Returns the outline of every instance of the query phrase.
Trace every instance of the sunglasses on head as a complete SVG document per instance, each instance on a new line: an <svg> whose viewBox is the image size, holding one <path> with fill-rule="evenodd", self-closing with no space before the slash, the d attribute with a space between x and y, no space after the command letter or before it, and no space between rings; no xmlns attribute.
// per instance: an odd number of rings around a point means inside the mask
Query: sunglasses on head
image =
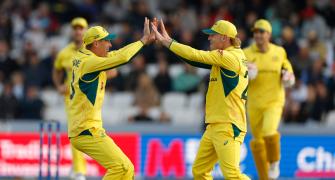
<svg viewBox="0 0 335 180"><path fill-rule="evenodd" d="M256 29L252 32L257 33L259 32L260 33L265 33L266 31L262 29Z"/></svg>

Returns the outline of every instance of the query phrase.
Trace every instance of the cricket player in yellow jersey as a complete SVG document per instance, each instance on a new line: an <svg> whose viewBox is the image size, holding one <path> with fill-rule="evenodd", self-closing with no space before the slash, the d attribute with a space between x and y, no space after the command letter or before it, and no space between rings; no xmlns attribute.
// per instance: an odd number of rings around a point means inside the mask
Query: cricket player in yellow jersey
<svg viewBox="0 0 335 180"><path fill-rule="evenodd" d="M108 170L103 179L106 180L123 180L134 179L134 167L131 161L105 132L102 121L101 115L101 111L104 97L106 81L106 75L105 71L109 69L115 68L128 62L139 52L144 45L150 42L154 36L150 35L149 21L146 17L144 25L144 34L141 40L130 44L116 51L108 52L112 45L110 41L116 36L108 33L102 26L95 26L88 29L84 35L83 40L86 47L79 50L73 59L72 78L71 84L70 105L70 118L68 131L70 140L73 146L86 154L95 160Z"/></svg>
<svg viewBox="0 0 335 180"><path fill-rule="evenodd" d="M152 28L156 35L156 39L186 62L194 66L204 68L211 69L209 86L206 97L206 122L208 125L201 139L199 148L192 170L193 175L195 180L209 180L213 179L210 173L218 160L222 172L225 179L229 180L234 179L249 179L246 175L242 174L239 167L240 159L240 149L246 133L246 117L245 106L247 94L248 76L245 56L240 47L241 42L237 37L237 32L236 28L232 23L223 20L219 20L209 29L203 30L203 32L209 35L208 39L210 42L210 51L198 50L188 46L179 43L171 39L165 30L163 22L160 23L161 32L158 31L156 26L152 23Z"/></svg>
<svg viewBox="0 0 335 180"><path fill-rule="evenodd" d="M69 44L59 52L56 58L54 63L53 76L53 81L57 89L60 94L64 95L65 107L66 107L67 119L69 119L69 106L70 96L69 89L72 76L72 57L76 54L77 50L81 48L83 43L82 42L83 35L86 30L88 25L86 19L79 17L73 19L71 23L72 29L73 42ZM85 180L86 168L86 161L83 153L77 150L71 145L72 155L73 167L70 176L71 179L78 180ZM63 75L65 70L66 74L66 78L63 82Z"/></svg>
<svg viewBox="0 0 335 180"><path fill-rule="evenodd" d="M272 29L270 24L267 20L261 19L256 21L252 30L253 32L255 43L243 50L248 60L249 75L250 81L248 91L248 95L247 110L250 123L251 131L253 138L250 144L251 149L258 173L259 179L263 180L272 179L277 179L279 176L280 146L280 133L277 131L282 114L285 98L285 86L288 87L293 85L295 80L293 73L292 67L283 48L270 42Z"/></svg>

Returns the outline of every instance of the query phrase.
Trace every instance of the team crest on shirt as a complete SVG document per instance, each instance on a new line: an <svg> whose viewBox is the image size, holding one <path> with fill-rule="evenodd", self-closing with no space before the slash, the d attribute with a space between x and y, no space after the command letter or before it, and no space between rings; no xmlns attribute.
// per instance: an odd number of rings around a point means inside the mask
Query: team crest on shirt
<svg viewBox="0 0 335 180"><path fill-rule="evenodd" d="M74 59L73 62L73 66L75 67L79 67L79 65L81 61L77 59Z"/></svg>
<svg viewBox="0 0 335 180"><path fill-rule="evenodd" d="M279 59L279 57L277 56L273 56L272 59L272 61L278 61Z"/></svg>

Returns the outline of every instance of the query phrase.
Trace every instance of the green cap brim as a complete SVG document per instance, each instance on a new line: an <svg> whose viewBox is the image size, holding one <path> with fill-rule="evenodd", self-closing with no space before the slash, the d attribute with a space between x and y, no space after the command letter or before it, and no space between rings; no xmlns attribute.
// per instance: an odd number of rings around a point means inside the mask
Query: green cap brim
<svg viewBox="0 0 335 180"><path fill-rule="evenodd" d="M116 38L117 37L116 34L109 34L104 38L102 39L105 40L110 41Z"/></svg>
<svg viewBox="0 0 335 180"><path fill-rule="evenodd" d="M202 32L209 35L215 34L219 34L211 29L203 29Z"/></svg>

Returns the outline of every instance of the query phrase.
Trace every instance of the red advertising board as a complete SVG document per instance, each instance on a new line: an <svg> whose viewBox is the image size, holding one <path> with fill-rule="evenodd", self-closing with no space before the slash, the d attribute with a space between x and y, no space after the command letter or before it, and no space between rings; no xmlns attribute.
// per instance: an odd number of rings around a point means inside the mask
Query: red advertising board
<svg viewBox="0 0 335 180"><path fill-rule="evenodd" d="M39 133L0 133L0 176L6 176L10 177L15 176L23 176L30 177L37 176L39 171L40 145ZM139 172L140 151L140 142L139 135L134 133L124 133L120 134L109 134L115 142L124 152L134 164L136 172ZM60 163L59 169L60 171L60 176L66 176L70 173L72 160L71 149L69 141L66 132L61 134ZM105 172L104 168L100 166L96 161L85 155L87 162L87 176L103 176ZM52 138L51 153L51 171L54 175L56 168L56 139L54 135ZM43 152L43 173L46 174L47 170L47 137L44 137Z"/></svg>

